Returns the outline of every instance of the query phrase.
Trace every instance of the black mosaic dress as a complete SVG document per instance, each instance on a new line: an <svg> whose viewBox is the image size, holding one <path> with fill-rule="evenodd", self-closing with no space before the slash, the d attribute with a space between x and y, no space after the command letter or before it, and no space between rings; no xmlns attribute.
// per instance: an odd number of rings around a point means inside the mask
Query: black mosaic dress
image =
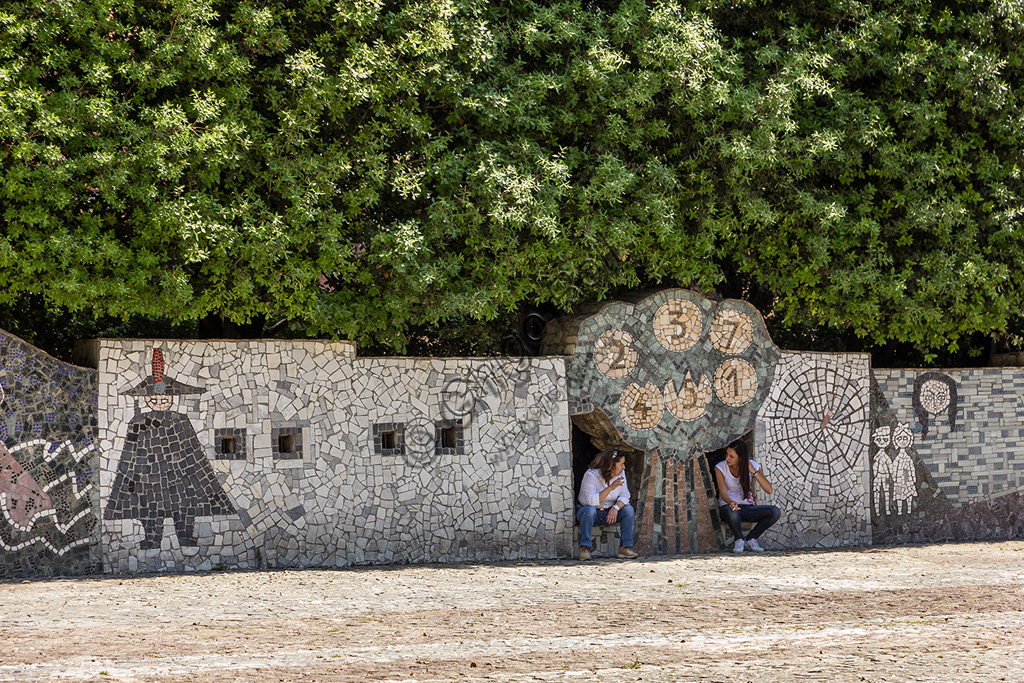
<svg viewBox="0 0 1024 683"><path fill-rule="evenodd" d="M216 478L187 416L173 411L152 411L137 415L129 422L124 447L104 516L107 520L140 519L145 531L145 538L141 545L143 549L159 547L163 532L163 520L172 517L180 545L195 546L194 523L196 516L234 514L236 510Z"/></svg>

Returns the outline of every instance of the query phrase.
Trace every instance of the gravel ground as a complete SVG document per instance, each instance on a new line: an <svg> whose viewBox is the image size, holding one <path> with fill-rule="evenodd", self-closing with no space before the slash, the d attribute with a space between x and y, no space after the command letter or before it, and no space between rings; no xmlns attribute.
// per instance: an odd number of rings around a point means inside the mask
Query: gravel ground
<svg viewBox="0 0 1024 683"><path fill-rule="evenodd" d="M237 572L60 579L0 583L0 680L29 681L548 681L749 682L875 681L1024 682L1024 541L807 552L724 554L647 559L418 566L326 570Z"/></svg>

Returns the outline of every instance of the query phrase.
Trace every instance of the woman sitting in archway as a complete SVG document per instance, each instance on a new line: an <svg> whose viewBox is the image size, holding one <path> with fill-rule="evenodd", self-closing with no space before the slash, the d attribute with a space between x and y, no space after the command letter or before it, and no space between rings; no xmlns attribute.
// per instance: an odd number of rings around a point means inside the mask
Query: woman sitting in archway
<svg viewBox="0 0 1024 683"><path fill-rule="evenodd" d="M757 540L765 531L779 520L781 513L778 507L769 505L757 505L754 498L753 481L757 481L768 494L774 489L757 462L750 460L746 444L738 440L731 443L726 450L726 459L716 465L715 471L719 494L719 508L722 520L728 524L734 536L734 552L742 552L746 549L756 552L764 551ZM744 537L742 522L755 522L754 528Z"/></svg>
<svg viewBox="0 0 1024 683"><path fill-rule="evenodd" d="M633 559L639 556L632 548L633 542L634 509L629 503L630 497L625 475L625 455L616 450L605 450L595 456L583 478L576 508L576 513L580 529L580 542L579 559L585 561L590 559L592 543L591 535L593 526L619 524L621 544L617 557L624 559Z"/></svg>

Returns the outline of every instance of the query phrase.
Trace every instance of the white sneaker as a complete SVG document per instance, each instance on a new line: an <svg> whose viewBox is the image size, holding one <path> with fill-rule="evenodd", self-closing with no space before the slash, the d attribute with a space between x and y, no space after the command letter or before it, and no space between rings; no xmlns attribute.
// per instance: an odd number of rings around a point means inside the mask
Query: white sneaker
<svg viewBox="0 0 1024 683"><path fill-rule="evenodd" d="M747 539L746 542L746 548L752 551L757 552L764 552L764 550L758 543L756 539Z"/></svg>
<svg viewBox="0 0 1024 683"><path fill-rule="evenodd" d="M735 541L733 548L733 553L743 553L745 544L743 538Z"/></svg>

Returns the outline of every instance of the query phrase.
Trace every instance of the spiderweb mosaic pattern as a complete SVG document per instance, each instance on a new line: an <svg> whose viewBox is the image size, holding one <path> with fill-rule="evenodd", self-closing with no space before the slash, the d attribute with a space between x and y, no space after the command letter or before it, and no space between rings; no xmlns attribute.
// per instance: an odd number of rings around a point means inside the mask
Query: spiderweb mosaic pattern
<svg viewBox="0 0 1024 683"><path fill-rule="evenodd" d="M774 547L830 547L870 542L870 466L867 458L870 441L870 394L868 356L862 355L784 354L776 369L775 382L758 418L756 453L777 488L769 501L783 509L786 519L767 533Z"/></svg>

